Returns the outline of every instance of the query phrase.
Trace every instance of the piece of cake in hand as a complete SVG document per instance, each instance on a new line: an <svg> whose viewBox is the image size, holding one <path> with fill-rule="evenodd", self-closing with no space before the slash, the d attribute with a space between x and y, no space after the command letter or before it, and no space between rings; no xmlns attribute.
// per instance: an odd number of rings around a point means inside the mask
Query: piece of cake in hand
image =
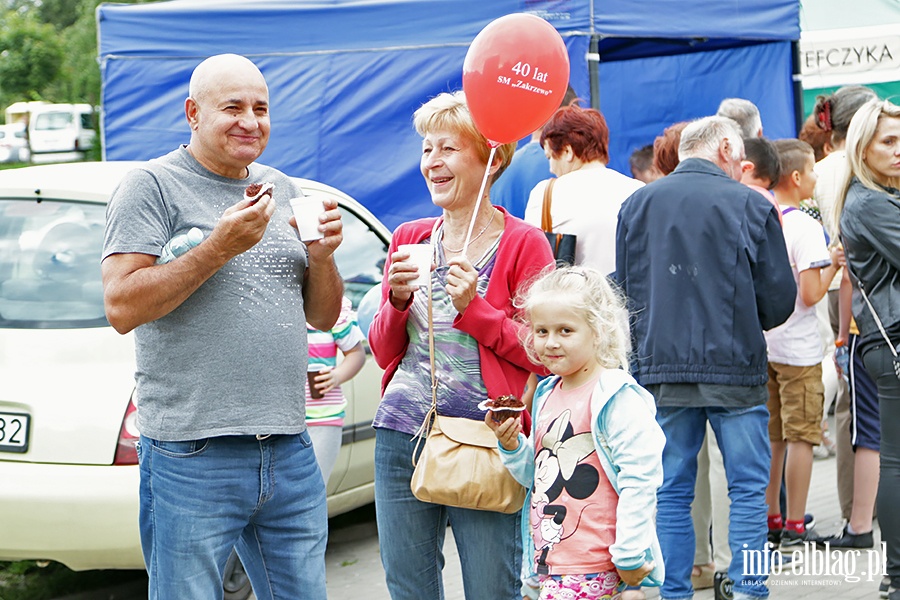
<svg viewBox="0 0 900 600"><path fill-rule="evenodd" d="M519 399L513 395L504 395L497 398L485 400L478 405L481 410L490 410L492 419L496 423L503 423L509 418L518 418L525 409L524 403Z"/></svg>
<svg viewBox="0 0 900 600"><path fill-rule="evenodd" d="M252 204L257 202L265 195L269 195L271 199L274 189L274 184L269 182L263 183L254 183L247 186L244 193L244 199L249 200Z"/></svg>

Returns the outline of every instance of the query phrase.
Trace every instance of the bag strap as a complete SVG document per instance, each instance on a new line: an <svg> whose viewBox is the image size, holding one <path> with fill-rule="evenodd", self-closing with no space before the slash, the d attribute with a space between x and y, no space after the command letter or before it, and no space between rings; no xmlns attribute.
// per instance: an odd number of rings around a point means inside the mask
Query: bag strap
<svg viewBox="0 0 900 600"><path fill-rule="evenodd" d="M891 351L894 357L898 358L898 353L891 341L880 319L877 314L864 289L864 284L852 269L848 259L846 262L846 267L857 283L857 286L860 291L862 296L868 307L878 328L888 347Z"/></svg>
<svg viewBox="0 0 900 600"><path fill-rule="evenodd" d="M552 218L551 213L552 191L556 178L551 178L548 181L544 191L542 209L542 213L541 228L546 232L552 232Z"/></svg>
<svg viewBox="0 0 900 600"><path fill-rule="evenodd" d="M888 347L895 358L898 358L898 352L894 347L882 323L868 297L864 289L862 282L857 279L858 287L869 309L878 328Z"/></svg>
<svg viewBox="0 0 900 600"><path fill-rule="evenodd" d="M435 356L433 314L433 297L432 278L429 272L427 279L427 303L428 325L428 337L431 383L431 405L421 425L413 436L418 438L412 457L412 463L415 468L420 445L430 432L433 421L437 414L437 402L436 398L437 388L437 382L435 370ZM435 255L437 233L440 221L436 220L431 233L431 247L433 260Z"/></svg>

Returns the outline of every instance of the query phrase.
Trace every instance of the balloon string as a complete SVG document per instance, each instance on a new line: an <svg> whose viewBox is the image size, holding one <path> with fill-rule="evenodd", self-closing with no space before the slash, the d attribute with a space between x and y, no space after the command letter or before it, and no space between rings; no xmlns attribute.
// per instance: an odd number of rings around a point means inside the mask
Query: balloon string
<svg viewBox="0 0 900 600"><path fill-rule="evenodd" d="M480 206L484 193L490 172L490 170L496 151L496 146L492 146L490 152L484 176L481 185L475 207L472 215L462 251L462 255L465 256L469 245L477 216L479 212Z"/></svg>

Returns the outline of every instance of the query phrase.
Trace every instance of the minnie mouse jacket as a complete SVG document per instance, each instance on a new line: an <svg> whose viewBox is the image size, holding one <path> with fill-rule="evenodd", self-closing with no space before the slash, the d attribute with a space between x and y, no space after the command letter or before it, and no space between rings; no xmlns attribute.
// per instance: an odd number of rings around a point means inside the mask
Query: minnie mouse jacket
<svg viewBox="0 0 900 600"><path fill-rule="evenodd" d="M633 570L652 559L655 568L641 585L660 586L664 578L664 565L655 528L656 493L663 480L662 458L665 436L655 419L656 408L654 398L626 372L619 369L607 369L601 375L591 397L591 426L595 447L605 474L618 494L615 543L609 547L613 562L620 569ZM531 495L534 483L534 468L536 429L542 406L560 378L553 375L539 383L533 401L531 435L527 438L520 432L517 450L507 451L498 443L503 463L517 481L529 490L522 513L524 564L532 571L534 566L534 545L530 530Z"/></svg>

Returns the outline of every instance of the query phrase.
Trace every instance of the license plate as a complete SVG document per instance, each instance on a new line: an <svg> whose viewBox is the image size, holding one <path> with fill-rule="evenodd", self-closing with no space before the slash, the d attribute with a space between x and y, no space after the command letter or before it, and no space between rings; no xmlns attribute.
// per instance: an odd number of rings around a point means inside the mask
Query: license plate
<svg viewBox="0 0 900 600"><path fill-rule="evenodd" d="M8 452L23 453L27 451L28 447L28 439L30 419L29 415L22 413L16 413L0 412L0 452Z"/></svg>

